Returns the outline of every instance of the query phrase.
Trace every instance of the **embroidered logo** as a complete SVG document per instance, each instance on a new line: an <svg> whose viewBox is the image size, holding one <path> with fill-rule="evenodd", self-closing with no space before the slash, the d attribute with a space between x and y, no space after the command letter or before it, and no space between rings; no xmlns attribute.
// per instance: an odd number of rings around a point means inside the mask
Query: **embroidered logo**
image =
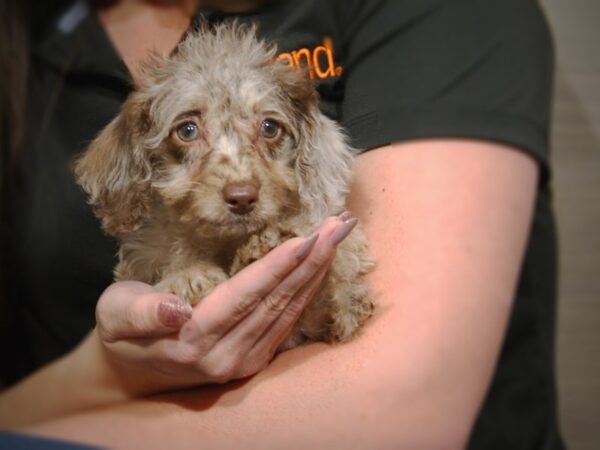
<svg viewBox="0 0 600 450"><path fill-rule="evenodd" d="M307 66L309 70L310 78L313 79L316 77L320 79L325 79L341 75L343 71L343 67L335 65L333 41L329 36L323 38L323 43L313 49L303 48L289 52L280 53L275 60L286 62L289 65L295 67Z"/></svg>

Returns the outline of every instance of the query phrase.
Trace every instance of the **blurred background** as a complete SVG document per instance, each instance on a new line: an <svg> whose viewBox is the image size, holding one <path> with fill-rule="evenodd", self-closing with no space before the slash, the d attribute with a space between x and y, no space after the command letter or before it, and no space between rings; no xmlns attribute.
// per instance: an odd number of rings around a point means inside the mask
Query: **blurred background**
<svg viewBox="0 0 600 450"><path fill-rule="evenodd" d="M600 450L600 0L541 0L553 30L556 44L557 58L552 153L554 176L555 205L558 219L560 254L560 279L557 348L557 360L561 423L564 436L570 450Z"/></svg>

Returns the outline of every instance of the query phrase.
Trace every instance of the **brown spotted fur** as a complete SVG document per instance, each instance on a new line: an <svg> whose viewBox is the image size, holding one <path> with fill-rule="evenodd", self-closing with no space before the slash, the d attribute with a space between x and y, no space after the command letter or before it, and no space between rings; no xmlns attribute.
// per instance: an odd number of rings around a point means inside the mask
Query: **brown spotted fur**
<svg viewBox="0 0 600 450"><path fill-rule="evenodd" d="M324 218L343 211L352 169L353 156L339 127L319 111L317 94L309 79L302 71L274 62L275 49L256 38L255 30L233 25L190 34L170 57L157 57L145 67L140 83L124 104L122 111L100 134L75 165L76 179L89 194L89 199L106 232L119 237L121 244L115 278L139 280L169 291L194 304L214 287L291 236L309 236ZM361 324L371 315L372 305L362 276L374 266L368 258L365 236L358 226L340 246L332 267L320 291L304 312L286 346L290 347L306 340L343 341L355 335ZM223 200L222 191L226 182L253 180L259 187L259 200L252 213L242 216L232 214ZM200 139L190 144L183 144L174 137L174 130L182 114L192 117L200 126ZM273 143L261 138L257 128L265 117L273 118L283 125L284 133Z"/></svg>

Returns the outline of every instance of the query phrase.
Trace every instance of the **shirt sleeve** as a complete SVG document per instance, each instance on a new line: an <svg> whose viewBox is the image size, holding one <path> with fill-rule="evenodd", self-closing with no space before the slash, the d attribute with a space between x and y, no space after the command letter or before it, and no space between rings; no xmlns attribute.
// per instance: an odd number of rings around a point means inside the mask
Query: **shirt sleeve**
<svg viewBox="0 0 600 450"><path fill-rule="evenodd" d="M391 1L357 1L346 23L344 82L345 91L340 120L352 136L354 147L364 150L403 140L438 137L462 137L497 141L517 147L531 154L539 163L546 179L548 174L548 139L553 67L553 46L547 23L535 0L422 0L417 2Z"/></svg>

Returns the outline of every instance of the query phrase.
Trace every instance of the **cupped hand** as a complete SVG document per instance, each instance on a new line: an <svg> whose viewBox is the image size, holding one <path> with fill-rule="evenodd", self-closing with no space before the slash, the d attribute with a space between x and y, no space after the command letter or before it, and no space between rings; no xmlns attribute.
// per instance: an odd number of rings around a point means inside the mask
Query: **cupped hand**
<svg viewBox="0 0 600 450"><path fill-rule="evenodd" d="M287 338L300 315L319 287L335 255L336 245L349 234L356 222L347 212L339 216L326 219L315 234L307 238L294 238L285 242L217 287L193 308L172 294L156 291L152 286L138 282L118 282L109 287L100 298L97 308L97 326L94 332L95 338L100 340L105 361L127 395L136 396L209 383L221 383L255 374L269 363L282 343Z"/></svg>

